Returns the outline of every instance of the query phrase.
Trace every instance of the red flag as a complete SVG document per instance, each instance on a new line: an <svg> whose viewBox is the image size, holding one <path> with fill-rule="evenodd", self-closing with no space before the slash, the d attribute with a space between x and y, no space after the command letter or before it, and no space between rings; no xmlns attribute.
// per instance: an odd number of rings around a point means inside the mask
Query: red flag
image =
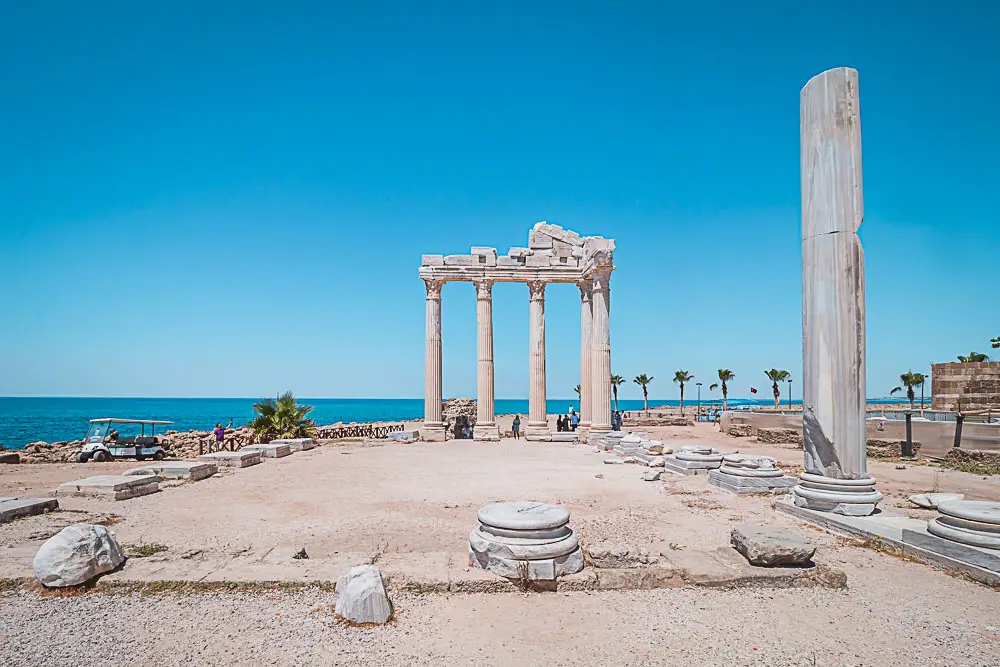
<svg viewBox="0 0 1000 667"><path fill-rule="evenodd" d="M756 394L757 393L757 389L753 387L751 387L750 390L752 394Z"/></svg>

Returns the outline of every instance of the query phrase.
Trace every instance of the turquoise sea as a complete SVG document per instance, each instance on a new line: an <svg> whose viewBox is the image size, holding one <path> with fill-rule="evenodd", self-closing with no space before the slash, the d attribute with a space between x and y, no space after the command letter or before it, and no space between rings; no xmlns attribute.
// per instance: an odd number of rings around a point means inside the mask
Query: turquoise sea
<svg viewBox="0 0 1000 667"><path fill-rule="evenodd" d="M257 398L70 398L48 397L0 397L0 444L10 449L20 449L30 442L39 441L53 442L81 439L87 431L89 419L107 417L172 421L176 430L209 430L217 423L233 419L238 426L252 419L252 406ZM300 402L314 406L312 415L318 424L416 419L423 416L423 399L318 399L300 398ZM497 414L528 413L528 399L496 399ZM547 407L549 414L567 413L571 404L579 410L579 401L565 398L548 400ZM620 409L627 411L642 410L643 400L624 399L619 401ZM679 404L677 400L650 399L650 406ZM696 402L688 399L685 404L693 406ZM729 399L733 404L740 399ZM758 401L763 406L769 401Z"/></svg>

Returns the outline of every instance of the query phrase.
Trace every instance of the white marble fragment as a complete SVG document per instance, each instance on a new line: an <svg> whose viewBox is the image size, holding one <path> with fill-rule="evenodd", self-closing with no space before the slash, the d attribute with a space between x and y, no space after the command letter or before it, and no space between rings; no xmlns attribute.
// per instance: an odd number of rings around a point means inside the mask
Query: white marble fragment
<svg viewBox="0 0 1000 667"><path fill-rule="evenodd" d="M113 534L103 526L82 523L68 526L42 544L33 560L33 567L36 579L46 587L62 587L79 585L87 582L99 575L114 569L124 561L124 556Z"/></svg>

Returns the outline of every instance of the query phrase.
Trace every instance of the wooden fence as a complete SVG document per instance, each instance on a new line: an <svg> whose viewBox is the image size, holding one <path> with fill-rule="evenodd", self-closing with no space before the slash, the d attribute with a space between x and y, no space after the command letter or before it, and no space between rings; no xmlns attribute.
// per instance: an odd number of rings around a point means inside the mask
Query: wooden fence
<svg viewBox="0 0 1000 667"><path fill-rule="evenodd" d="M363 438L378 439L383 439L388 438L389 434L395 432L399 432L405 430L405 425L401 423L385 425L363 424L329 427L320 427L317 432L318 438L325 439Z"/></svg>

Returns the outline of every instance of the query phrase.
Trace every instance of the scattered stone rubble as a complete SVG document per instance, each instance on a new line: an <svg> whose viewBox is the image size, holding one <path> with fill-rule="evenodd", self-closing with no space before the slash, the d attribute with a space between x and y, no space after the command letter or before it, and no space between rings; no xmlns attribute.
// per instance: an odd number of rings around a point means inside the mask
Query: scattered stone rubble
<svg viewBox="0 0 1000 667"><path fill-rule="evenodd" d="M749 437L752 433L752 427L748 424L731 424L727 430L727 434L734 437Z"/></svg>
<svg viewBox="0 0 1000 667"><path fill-rule="evenodd" d="M339 580L336 589L338 597L335 607L336 616L346 621L357 624L383 624L389 621L393 612L393 606L388 596L380 570L376 564L355 566Z"/></svg>
<svg viewBox="0 0 1000 667"><path fill-rule="evenodd" d="M801 449L803 442L803 436L801 432L792 428L759 428L757 431L757 438L758 442L769 444L792 444Z"/></svg>
<svg viewBox="0 0 1000 667"><path fill-rule="evenodd" d="M124 562L124 556L113 534L103 526L88 524L75 524L65 528L45 542L39 549L34 558L33 565L35 576L40 583L47 587L61 587L81 585L106 572L113 570Z"/></svg>
<svg viewBox="0 0 1000 667"><path fill-rule="evenodd" d="M870 458L898 458L902 456L902 449L905 441L897 440L867 439L867 456ZM913 455L917 455L921 446L919 442L913 441Z"/></svg>
<svg viewBox="0 0 1000 667"><path fill-rule="evenodd" d="M465 397L447 399L443 402L442 415L443 420L449 424L454 424L456 420L459 416L463 416L467 419L470 426L474 426L476 422L477 410L476 399Z"/></svg>
<svg viewBox="0 0 1000 667"><path fill-rule="evenodd" d="M733 528L731 534L731 543L736 550L745 557L752 566L771 567L789 565L807 565L816 551L815 547L795 534L785 530L749 524L742 524Z"/></svg>

